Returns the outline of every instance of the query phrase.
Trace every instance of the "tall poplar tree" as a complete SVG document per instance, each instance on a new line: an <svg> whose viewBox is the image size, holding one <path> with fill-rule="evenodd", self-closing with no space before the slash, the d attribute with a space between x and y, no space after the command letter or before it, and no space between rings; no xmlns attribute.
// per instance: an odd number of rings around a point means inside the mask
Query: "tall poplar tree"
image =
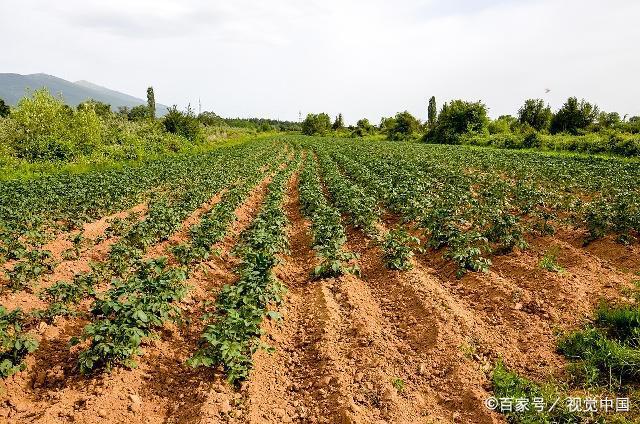
<svg viewBox="0 0 640 424"><path fill-rule="evenodd" d="M155 119L156 107L154 92L154 91L153 87L148 87L147 92L147 105L149 114L151 118Z"/></svg>
<svg viewBox="0 0 640 424"><path fill-rule="evenodd" d="M428 126L429 128L433 128L435 126L435 122L437 117L437 112L436 101L435 96L433 96L429 99L428 110Z"/></svg>

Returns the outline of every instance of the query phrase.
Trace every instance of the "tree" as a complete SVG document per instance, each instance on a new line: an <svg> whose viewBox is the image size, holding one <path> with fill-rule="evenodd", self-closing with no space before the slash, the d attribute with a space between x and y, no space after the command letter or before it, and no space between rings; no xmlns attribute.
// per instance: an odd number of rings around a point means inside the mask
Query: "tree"
<svg viewBox="0 0 640 424"><path fill-rule="evenodd" d="M77 110L80 111L89 109L93 109L95 113L99 116L103 118L108 117L111 113L111 105L95 100L91 99L81 103L77 105Z"/></svg>
<svg viewBox="0 0 640 424"><path fill-rule="evenodd" d="M407 111L406 111L396 114L393 125L389 129L387 135L388 139L393 140L407 140L413 138L418 132L420 128L420 122L412 115Z"/></svg>
<svg viewBox="0 0 640 424"><path fill-rule="evenodd" d="M331 129L331 120L329 116L325 113L321 113L319 114L308 114L306 118L302 124L302 133L306 135L323 135Z"/></svg>
<svg viewBox="0 0 640 424"><path fill-rule="evenodd" d="M553 115L549 106L545 106L543 99L527 99L518 112L518 120L520 124L529 126L538 131L544 131L548 130Z"/></svg>
<svg viewBox="0 0 640 424"><path fill-rule="evenodd" d="M133 107L128 111L128 112L127 116L130 121L138 121L146 119L149 117L149 111L147 106L145 105L138 105Z"/></svg>
<svg viewBox="0 0 640 424"><path fill-rule="evenodd" d="M155 119L156 109L156 105L153 87L148 87L147 92L147 109L149 114L152 119Z"/></svg>
<svg viewBox="0 0 640 424"><path fill-rule="evenodd" d="M197 142L203 140L204 136L200 122L189 106L185 113L178 110L176 105L173 105L165 116L162 122L167 132L168 132L182 136L191 141Z"/></svg>
<svg viewBox="0 0 640 424"><path fill-rule="evenodd" d="M363 137L365 136L373 133L375 129L366 118L364 118L357 121L356 127L353 132L353 135L357 137Z"/></svg>
<svg viewBox="0 0 640 424"><path fill-rule="evenodd" d="M224 119L213 112L209 111L205 111L198 115L198 120L206 126L221 126L225 125Z"/></svg>
<svg viewBox="0 0 640 424"><path fill-rule="evenodd" d="M340 113L336 118L336 119L333 124L332 129L337 131L338 130L344 129L344 123L342 114Z"/></svg>
<svg viewBox="0 0 640 424"><path fill-rule="evenodd" d="M430 129L432 129L435 125L437 117L437 111L436 100L434 96L433 96L429 99L428 108L428 121L427 121L429 130Z"/></svg>
<svg viewBox="0 0 640 424"><path fill-rule="evenodd" d="M490 134L509 133L513 132L517 126L518 120L514 117L510 115L501 115L495 120L491 120L488 124L488 129Z"/></svg>
<svg viewBox="0 0 640 424"><path fill-rule="evenodd" d="M379 127L381 132L388 135L388 134L390 130L395 124L395 119L392 117L382 117L380 123Z"/></svg>
<svg viewBox="0 0 640 424"><path fill-rule="evenodd" d="M599 128L604 128L608 129L616 127L622 122L620 116L617 112L612 112L608 113L606 112L602 112L598 115L597 122Z"/></svg>
<svg viewBox="0 0 640 424"><path fill-rule="evenodd" d="M119 106L117 112L118 115L120 115L125 118L128 118L131 108L130 108L126 106Z"/></svg>
<svg viewBox="0 0 640 424"><path fill-rule="evenodd" d="M10 109L9 105L5 104L4 100L2 99L0 99L0 117L5 117L9 115L10 111Z"/></svg>
<svg viewBox="0 0 640 424"><path fill-rule="evenodd" d="M627 121L620 124L622 130L630 133L634 133L635 134L640 133L640 116L632 116Z"/></svg>
<svg viewBox="0 0 640 424"><path fill-rule="evenodd" d="M589 125L593 123L599 114L598 107L587 102L583 99L579 103L576 97L570 97L552 118L551 125L551 133L556 133L565 132L576 135L582 130L586 129Z"/></svg>
<svg viewBox="0 0 640 424"><path fill-rule="evenodd" d="M479 134L487 132L488 120L486 106L481 102L469 102L461 100L454 100L449 103L444 104L438 117L434 129L426 134L424 140L431 142L447 144L459 144L461 136L469 134Z"/></svg>

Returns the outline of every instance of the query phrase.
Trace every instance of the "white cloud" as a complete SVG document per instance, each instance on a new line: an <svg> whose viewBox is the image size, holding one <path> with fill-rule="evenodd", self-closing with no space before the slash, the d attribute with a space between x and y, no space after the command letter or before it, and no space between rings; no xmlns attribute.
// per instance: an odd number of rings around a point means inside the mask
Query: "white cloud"
<svg viewBox="0 0 640 424"><path fill-rule="evenodd" d="M633 0L604 2L571 0L560 1L474 0L437 1L333 0L212 1L202 0L135 0L42 2L34 0L8 0L0 8L0 23L10 39L4 43L0 72L45 72L72 80L85 79L143 97L146 86L153 83L160 102L184 105L202 100L203 108L228 116L269 116L296 120L299 112L342 112L351 123L364 116L372 120L406 109L424 118L427 98L435 94L439 102L454 98L485 101L493 116L515 112L525 98L543 97L555 108L570 95L587 98L605 109L640 115L640 85L636 83L640 61L635 51L640 40L640 3Z"/></svg>

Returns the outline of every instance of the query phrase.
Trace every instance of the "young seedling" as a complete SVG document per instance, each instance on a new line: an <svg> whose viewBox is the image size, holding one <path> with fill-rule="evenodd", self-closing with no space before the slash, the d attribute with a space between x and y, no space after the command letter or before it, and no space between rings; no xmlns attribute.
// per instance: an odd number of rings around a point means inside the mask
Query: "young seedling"
<svg viewBox="0 0 640 424"><path fill-rule="evenodd" d="M557 261L557 257L559 252L559 247L555 246L545 253L545 254L539 263L539 267L543 269L547 270L551 272L556 272L560 273L564 271L564 268L559 265Z"/></svg>
<svg viewBox="0 0 640 424"><path fill-rule="evenodd" d="M392 384L399 394L401 394L404 392L406 385L406 384L403 379L399 378L395 378L392 380Z"/></svg>

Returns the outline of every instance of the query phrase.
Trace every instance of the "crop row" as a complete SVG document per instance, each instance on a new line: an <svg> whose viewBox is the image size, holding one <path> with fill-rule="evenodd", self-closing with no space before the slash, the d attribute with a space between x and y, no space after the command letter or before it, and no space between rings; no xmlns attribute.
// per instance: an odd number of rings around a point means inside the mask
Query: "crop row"
<svg viewBox="0 0 640 424"><path fill-rule="evenodd" d="M171 220L172 214L158 214L154 224L145 224L144 220L139 225L160 229L149 232L153 237L148 244L140 237L141 231L136 225L123 239L124 244L116 244L111 251L110 259L113 273L121 276L129 265L135 270L127 280L115 280L107 294L95 300L92 310L94 321L85 328L82 336L82 340L90 340L90 346L80 354L79 365L83 373L116 365L133 366L132 357L140 353L140 344L165 322L179 318L179 310L174 304L181 299L187 289L184 283L188 269L179 267L168 267L166 258L140 262L140 257L146 246L166 238L175 231L185 217L211 195L201 184L184 190L173 206L180 215L180 219ZM221 202L201 217L201 221L191 229L189 242L174 248L174 252L185 252L187 247L198 243L201 249L209 249L223 237L232 221L235 209L257 183L261 167L272 168L277 162L279 156L272 156L265 162L260 156L266 156L264 152L250 158L249 164L244 160L236 164L230 163L220 172L225 174L225 180L241 177L232 189L226 191ZM206 259L207 255L189 256L189 262L180 253L176 258L189 266ZM211 219L226 218L212 226ZM114 268L114 251L117 255ZM154 216L150 212L147 219Z"/></svg>
<svg viewBox="0 0 640 424"><path fill-rule="evenodd" d="M310 220L313 239L313 247L320 259L320 263L313 272L316 277L326 277L339 276L346 272L353 273L359 273L359 268L351 263L356 257L355 253L345 250L344 245L347 240L345 229L341 221L341 215L339 210L330 204L324 194L315 159L308 153L300 175L299 188L301 209L306 218Z"/></svg>
<svg viewBox="0 0 640 424"><path fill-rule="evenodd" d="M322 178L332 199L334 205L344 214L348 214L353 226L361 229L370 234L376 233L376 228L375 223L379 220L380 212L377 204L378 202L376 198L368 194L357 185L352 183L343 177L335 163L327 153L322 150L317 153L321 170Z"/></svg>
<svg viewBox="0 0 640 424"><path fill-rule="evenodd" d="M243 260L236 271L240 278L233 284L224 286L218 296L214 315L202 334L198 351L188 361L194 367L203 366L210 367L223 366L229 381L234 383L247 377L252 365L252 354L260 347L261 323L265 317L278 318L277 312L269 310L270 305L278 304L285 289L283 285L273 273L273 269L278 262L278 255L288 250L288 242L285 229L288 221L284 211L284 199L288 182L299 161L299 156L284 170L277 173L268 187L268 192L260 211L247 230L243 232L238 250Z"/></svg>
<svg viewBox="0 0 640 424"><path fill-rule="evenodd" d="M356 228L360 228L369 236L379 242L383 251L383 258L386 266L391 269L400 270L406 270L410 268L413 251L419 247L419 239L411 235L401 226L388 231L379 222L382 211L379 205L380 201L376 196L381 190L372 190L363 188L360 184L349 179L340 169L333 158L326 151L317 151L323 180L331 197L332 202L340 211L344 215L350 218L351 224ZM375 187L371 183L370 175L365 169L357 168L360 172L364 172L364 179L370 187Z"/></svg>

